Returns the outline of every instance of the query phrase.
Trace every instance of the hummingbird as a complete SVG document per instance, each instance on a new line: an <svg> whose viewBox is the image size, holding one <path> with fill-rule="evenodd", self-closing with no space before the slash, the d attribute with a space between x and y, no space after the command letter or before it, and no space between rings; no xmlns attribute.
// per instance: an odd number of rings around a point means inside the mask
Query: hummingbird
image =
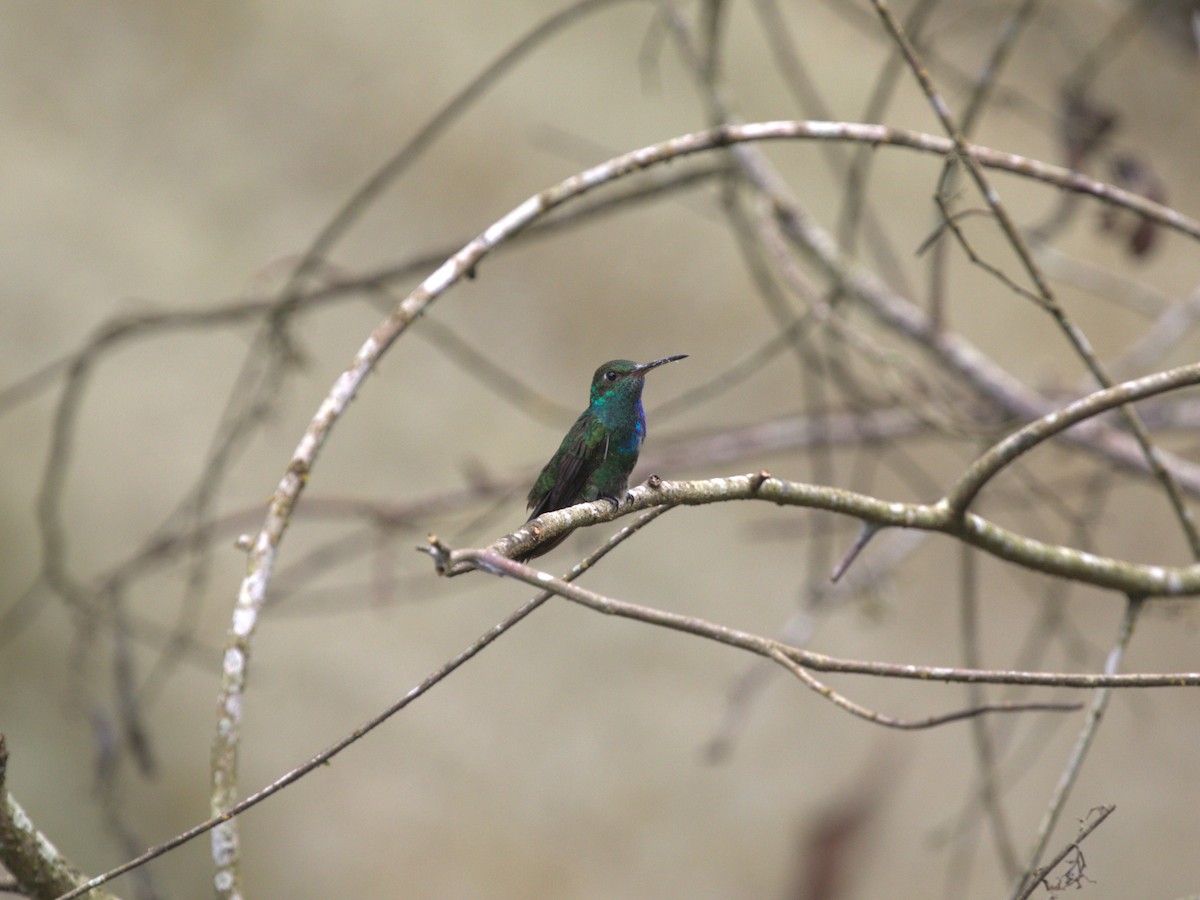
<svg viewBox="0 0 1200 900"><path fill-rule="evenodd" d="M687 355L673 355L642 364L622 359L607 361L595 371L591 383L589 404L565 436L556 452L542 470L528 495L529 521L546 512L562 509L578 503L606 499L619 506L646 434L646 420L641 400L645 374L660 366L683 358ZM567 537L567 533L540 546L521 560L543 555Z"/></svg>

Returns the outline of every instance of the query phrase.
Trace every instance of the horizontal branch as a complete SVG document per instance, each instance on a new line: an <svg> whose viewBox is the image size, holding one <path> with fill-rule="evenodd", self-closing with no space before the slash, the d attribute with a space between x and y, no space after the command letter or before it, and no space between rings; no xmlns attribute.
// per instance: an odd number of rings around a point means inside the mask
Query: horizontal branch
<svg viewBox="0 0 1200 900"><path fill-rule="evenodd" d="M610 521L622 515L661 505L697 506L741 500L760 500L781 505L823 510L850 516L878 529L891 527L908 528L946 534L1027 569L1142 597L1186 597L1200 594L1200 564L1177 567L1141 564L1040 541L1011 531L971 512L959 516L947 501L930 504L893 502L839 488L789 481L763 472L690 481L667 481L654 476L630 491L626 503L616 510L608 500L585 503L545 514L498 540L489 548L506 557L523 556L540 544L579 527ZM465 558L452 556L445 574L456 575L473 568Z"/></svg>

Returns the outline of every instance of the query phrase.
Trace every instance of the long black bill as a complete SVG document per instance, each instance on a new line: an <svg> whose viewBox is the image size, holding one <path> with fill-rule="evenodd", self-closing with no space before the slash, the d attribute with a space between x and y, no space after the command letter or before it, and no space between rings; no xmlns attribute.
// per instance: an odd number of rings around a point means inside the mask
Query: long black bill
<svg viewBox="0 0 1200 900"><path fill-rule="evenodd" d="M682 355L675 355L662 358L638 366L628 374L640 377L650 370L665 364L687 358L686 354Z"/></svg>

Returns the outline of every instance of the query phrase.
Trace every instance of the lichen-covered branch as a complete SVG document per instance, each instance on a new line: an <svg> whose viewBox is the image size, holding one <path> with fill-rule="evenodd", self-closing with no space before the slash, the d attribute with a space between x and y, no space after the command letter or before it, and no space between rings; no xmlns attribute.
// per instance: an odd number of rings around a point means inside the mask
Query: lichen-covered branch
<svg viewBox="0 0 1200 900"><path fill-rule="evenodd" d="M4 736L0 734L0 863L14 876L18 890L29 897L48 900L59 896L86 883L86 877L67 861L48 838L36 828L28 815L6 788L8 753ZM114 895L98 890L90 895L95 900L115 900Z"/></svg>
<svg viewBox="0 0 1200 900"><path fill-rule="evenodd" d="M1149 597L1188 597L1200 594L1200 565L1170 566L1137 563L1036 540L1000 526L976 514L958 515L947 501L928 504L889 501L848 490L781 479L764 472L689 481L668 481L654 478L630 491L626 502L618 511L605 499L545 514L495 542L490 548L506 556L518 556L574 528L609 521L621 515L665 504L698 506L741 500L758 500L782 505L824 510L853 517L879 528L899 527L942 533L959 539L1024 568L1117 591ZM453 558L445 574L456 575L472 567L455 564L466 558Z"/></svg>

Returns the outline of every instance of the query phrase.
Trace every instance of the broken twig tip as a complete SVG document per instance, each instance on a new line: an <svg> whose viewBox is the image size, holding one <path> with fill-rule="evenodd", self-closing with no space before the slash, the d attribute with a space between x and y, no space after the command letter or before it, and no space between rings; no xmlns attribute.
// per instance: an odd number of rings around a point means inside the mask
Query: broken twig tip
<svg viewBox="0 0 1200 900"><path fill-rule="evenodd" d="M842 559L834 568L830 577L831 582L837 583L873 536L881 530L882 526L872 523L863 523L855 540Z"/></svg>
<svg viewBox="0 0 1200 900"><path fill-rule="evenodd" d="M443 544L438 536L432 533L427 536L427 544L415 546L416 550L427 554L433 559L437 573L441 575L446 574L451 563L451 553L450 548Z"/></svg>

